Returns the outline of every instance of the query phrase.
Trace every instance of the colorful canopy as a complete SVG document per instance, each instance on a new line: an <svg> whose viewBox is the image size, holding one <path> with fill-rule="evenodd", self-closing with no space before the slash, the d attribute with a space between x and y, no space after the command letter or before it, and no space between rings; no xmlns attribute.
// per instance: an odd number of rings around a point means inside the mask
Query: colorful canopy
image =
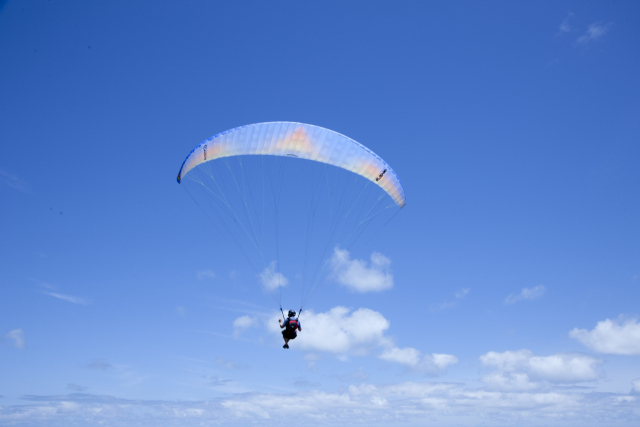
<svg viewBox="0 0 640 427"><path fill-rule="evenodd" d="M311 160L336 166L360 175L377 184L391 197L398 206L403 207L406 203L404 191L399 179L388 164L365 146L339 133L317 126L292 122L270 122L243 126L220 133L204 141L193 150L184 161L177 178L178 182L193 168L205 162L225 157L244 155L263 155L286 156Z"/></svg>

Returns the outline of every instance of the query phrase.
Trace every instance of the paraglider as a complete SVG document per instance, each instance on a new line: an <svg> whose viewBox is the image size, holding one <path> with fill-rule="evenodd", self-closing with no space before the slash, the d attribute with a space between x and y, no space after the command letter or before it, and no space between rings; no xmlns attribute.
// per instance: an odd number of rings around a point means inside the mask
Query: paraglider
<svg viewBox="0 0 640 427"><path fill-rule="evenodd" d="M289 347L288 342L293 339L297 338L297 331L302 331L301 325L299 319L295 318L296 312L290 309L288 313L288 317L283 323L281 319L279 319L280 328L283 329L282 333L285 343L283 348L288 349Z"/></svg>
<svg viewBox="0 0 640 427"><path fill-rule="evenodd" d="M405 194L399 179L391 167L380 157L363 145L339 133L313 125L290 122L268 122L239 127L223 132L205 140L191 151L182 164L177 178L213 225L238 255L282 310L282 288L287 287L294 276L301 289L298 317L308 301L324 283L333 277L334 272L351 250L364 248L406 203Z"/></svg>

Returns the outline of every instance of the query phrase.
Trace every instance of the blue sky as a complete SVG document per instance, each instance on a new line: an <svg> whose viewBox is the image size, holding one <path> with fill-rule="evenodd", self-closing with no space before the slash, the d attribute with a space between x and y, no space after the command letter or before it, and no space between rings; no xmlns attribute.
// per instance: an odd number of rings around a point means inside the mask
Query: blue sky
<svg viewBox="0 0 640 427"><path fill-rule="evenodd" d="M292 421L311 425L404 423L408 425L637 425L640 421L640 102L640 7L637 2L278 2L77 2L8 0L0 8L0 425L274 425ZM276 329L277 309L254 275L220 241L213 228L202 231L202 214L174 179L188 152L206 137L242 125L281 119L327 127L361 142L386 160L402 180L408 204L382 232L371 249L391 262L377 267L367 253L349 258L373 276L392 280L392 287L364 293L330 282L309 305L304 331L286 352Z"/></svg>

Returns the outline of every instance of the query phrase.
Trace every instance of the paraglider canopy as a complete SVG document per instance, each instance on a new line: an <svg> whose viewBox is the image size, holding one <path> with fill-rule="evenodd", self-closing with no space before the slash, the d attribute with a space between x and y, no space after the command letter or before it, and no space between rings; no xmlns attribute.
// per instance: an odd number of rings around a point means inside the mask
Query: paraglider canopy
<svg viewBox="0 0 640 427"><path fill-rule="evenodd" d="M403 207L406 203L404 191L398 178L389 165L373 152L361 144L339 133L313 125L290 122L270 122L243 126L220 133L202 142L187 156L177 176L178 184L190 170L203 163L225 157L245 155L261 155L284 156L311 160L339 167L362 176L374 182L386 191L398 206Z"/></svg>

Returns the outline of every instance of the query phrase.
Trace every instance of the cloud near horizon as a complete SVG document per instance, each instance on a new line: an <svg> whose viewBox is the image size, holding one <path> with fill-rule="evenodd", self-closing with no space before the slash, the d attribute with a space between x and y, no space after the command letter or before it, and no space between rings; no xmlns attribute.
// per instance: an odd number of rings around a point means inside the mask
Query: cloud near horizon
<svg viewBox="0 0 640 427"><path fill-rule="evenodd" d="M575 328L568 333L570 337L577 340L590 349L600 353L622 355L640 355L640 325L635 317L626 319L621 315L619 318L614 320L608 319L598 322L595 328L591 331Z"/></svg>
<svg viewBox="0 0 640 427"><path fill-rule="evenodd" d="M251 424L270 426L281 425L284 418L293 418L304 424L316 424L330 420L329 424L388 425L422 425L427 421L435 425L449 425L472 416L485 420L491 425L555 425L559 422L569 425L632 425L640 423L640 416L636 395L623 393L595 393L591 390L565 389L532 392L487 390L458 383L408 382L382 384L362 383L341 388L335 391L309 390L282 393L270 392L237 393L210 400L153 400L120 398L112 396L75 393L64 395L29 395L20 397L26 402L15 405L0 405L0 424L18 423L48 427L65 425L86 424L88 418L97 425L125 427L147 425L178 425L189 427L208 425L244 426Z"/></svg>
<svg viewBox="0 0 640 427"><path fill-rule="evenodd" d="M393 287L393 276L390 270L391 260L378 252L373 252L370 257L371 261L369 265L365 260L351 259L350 253L346 250L335 247L330 263L333 270L332 276L337 282L351 290L362 293L371 292L378 292L389 289Z"/></svg>
<svg viewBox="0 0 640 427"><path fill-rule="evenodd" d="M482 366L494 368L496 370L482 377L482 381L492 389L505 390L519 390L524 391L540 389L545 383L558 384L571 384L596 380L601 376L597 368L602 361L589 355L578 353L560 353L547 356L536 356L529 350L524 349L516 351L489 352L479 357Z"/></svg>
<svg viewBox="0 0 640 427"><path fill-rule="evenodd" d="M416 371L426 372L427 374L435 376L440 374L450 365L458 363L458 358L452 355L435 353L423 355L419 350L409 347L403 349L395 347L384 351L379 357L384 360L404 365Z"/></svg>

